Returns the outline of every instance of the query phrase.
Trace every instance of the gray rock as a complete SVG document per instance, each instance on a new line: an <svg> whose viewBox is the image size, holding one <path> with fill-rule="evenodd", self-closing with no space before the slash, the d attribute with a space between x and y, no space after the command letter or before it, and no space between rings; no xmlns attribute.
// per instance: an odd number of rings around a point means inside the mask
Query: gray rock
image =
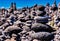
<svg viewBox="0 0 60 41"><path fill-rule="evenodd" d="M39 23L47 23L48 21L48 17L46 17L37 16L33 18L35 19L34 20Z"/></svg>
<svg viewBox="0 0 60 41"><path fill-rule="evenodd" d="M30 35L33 39L37 39L45 41L43 40L48 41L52 39L53 39L54 35L50 33L46 32L39 32L35 33L31 33L31 35Z"/></svg>
<svg viewBox="0 0 60 41"><path fill-rule="evenodd" d="M33 26L30 28L36 32L41 31L53 32L51 31L53 31L52 27L51 27L48 25L39 23L35 23L31 25Z"/></svg>

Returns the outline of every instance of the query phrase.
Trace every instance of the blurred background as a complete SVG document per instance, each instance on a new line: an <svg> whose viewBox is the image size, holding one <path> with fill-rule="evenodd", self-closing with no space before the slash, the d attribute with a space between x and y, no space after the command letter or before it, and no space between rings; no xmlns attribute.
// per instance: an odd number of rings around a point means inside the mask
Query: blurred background
<svg viewBox="0 0 60 41"><path fill-rule="evenodd" d="M50 1L46 0L0 0L0 8L5 7L5 8L9 8L11 2L15 2L17 4L17 8L20 8L28 6L29 7L33 6L34 4L43 5L44 5L45 7L46 3L50 3L50 5L52 5L54 1L55 0L48 0ZM57 5L60 1L60 0L56 0Z"/></svg>

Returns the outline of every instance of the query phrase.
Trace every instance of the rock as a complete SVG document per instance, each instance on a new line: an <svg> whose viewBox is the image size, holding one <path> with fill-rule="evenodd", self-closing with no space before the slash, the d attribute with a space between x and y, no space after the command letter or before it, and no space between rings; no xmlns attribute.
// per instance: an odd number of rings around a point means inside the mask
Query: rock
<svg viewBox="0 0 60 41"><path fill-rule="evenodd" d="M54 35L50 33L46 32L39 32L35 33L31 33L31 35L29 35L33 38L31 39L36 39L43 40L44 41L44 40L47 41L48 41L54 38Z"/></svg>
<svg viewBox="0 0 60 41"><path fill-rule="evenodd" d="M37 16L33 18L35 19L34 20L39 23L43 23L43 24L48 22L48 17L45 17Z"/></svg>
<svg viewBox="0 0 60 41"><path fill-rule="evenodd" d="M16 26L11 26L7 27L4 31L6 32L17 31L22 31L22 29Z"/></svg>
<svg viewBox="0 0 60 41"><path fill-rule="evenodd" d="M55 30L51 29L53 28L48 25L39 23L35 23L33 24L32 25L31 30L34 30L35 32L44 31L49 32L53 32Z"/></svg>

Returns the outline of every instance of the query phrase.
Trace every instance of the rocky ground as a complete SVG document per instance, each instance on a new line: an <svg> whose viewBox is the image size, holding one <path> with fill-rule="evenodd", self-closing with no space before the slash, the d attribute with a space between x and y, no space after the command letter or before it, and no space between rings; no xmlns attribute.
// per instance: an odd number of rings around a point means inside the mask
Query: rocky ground
<svg viewBox="0 0 60 41"><path fill-rule="evenodd" d="M33 7L29 8L23 8L20 10L15 9L17 8L10 8L10 9L6 11L3 7L2 12L1 14L0 12L0 41L60 41L60 27L59 29L60 25L60 21L59 20L60 18L56 16L57 12L57 8L59 8L55 6L54 8L54 5L52 9L52 7L50 8L46 7L41 5L41 6L34 5ZM48 5L49 4L45 5L48 6ZM50 9L50 11L47 10ZM14 5L13 4L13 6L14 6ZM48 11L48 12L47 13L47 11ZM51 12L52 11L54 12Z"/></svg>

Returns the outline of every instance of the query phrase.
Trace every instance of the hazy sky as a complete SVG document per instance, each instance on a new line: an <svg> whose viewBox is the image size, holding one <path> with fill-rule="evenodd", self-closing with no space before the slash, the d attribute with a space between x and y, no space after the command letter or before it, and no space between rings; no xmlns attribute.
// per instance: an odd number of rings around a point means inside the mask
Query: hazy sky
<svg viewBox="0 0 60 41"><path fill-rule="evenodd" d="M2 7L9 8L10 6L11 1L12 2L16 2L17 7L19 8L29 6L29 7L34 5L35 4L39 4L37 5L43 4L41 5L46 5L47 2L49 2L51 6L53 4L54 0L0 0L0 9ZM60 2L60 0L56 0L57 4Z"/></svg>

